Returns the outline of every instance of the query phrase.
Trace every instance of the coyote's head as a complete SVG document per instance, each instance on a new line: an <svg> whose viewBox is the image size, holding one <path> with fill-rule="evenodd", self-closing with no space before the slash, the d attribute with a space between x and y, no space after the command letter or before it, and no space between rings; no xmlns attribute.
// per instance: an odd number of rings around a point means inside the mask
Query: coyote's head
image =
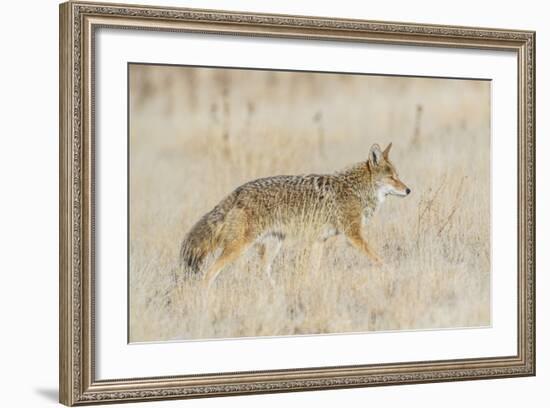
<svg viewBox="0 0 550 408"><path fill-rule="evenodd" d="M371 147L368 160L368 165L371 170L374 184L378 195L379 201L383 201L388 194L395 195L403 197L408 195L411 191L399 178L396 169L389 159L389 152L392 146L391 142L384 151L381 150L379 145L375 144Z"/></svg>

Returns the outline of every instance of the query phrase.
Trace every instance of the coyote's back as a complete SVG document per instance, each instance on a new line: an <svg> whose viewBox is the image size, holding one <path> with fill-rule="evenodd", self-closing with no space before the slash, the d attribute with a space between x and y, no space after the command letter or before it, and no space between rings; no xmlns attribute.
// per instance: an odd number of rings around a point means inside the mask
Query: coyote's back
<svg viewBox="0 0 550 408"><path fill-rule="evenodd" d="M300 176L277 176L258 179L240 186L200 219L192 228L182 243L180 255L182 261L190 271L198 272L205 257L216 248L223 246L241 235L250 236L270 235L284 237L296 233L301 222L310 221L310 228L321 217L327 218L334 215L330 212L335 210L335 194L328 186L331 176L325 175L302 175ZM314 220L313 215L320 217Z"/></svg>

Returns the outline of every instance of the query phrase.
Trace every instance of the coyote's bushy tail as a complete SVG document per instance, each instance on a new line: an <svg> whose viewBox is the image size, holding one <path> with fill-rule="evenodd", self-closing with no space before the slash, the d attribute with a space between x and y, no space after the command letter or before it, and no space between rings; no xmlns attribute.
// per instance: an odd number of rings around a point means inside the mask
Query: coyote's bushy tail
<svg viewBox="0 0 550 408"><path fill-rule="evenodd" d="M180 265L185 275L187 276L199 273L206 257L219 247L227 215L233 205L235 197L232 195L223 200L212 210L204 215L192 228L185 237L181 244L180 253Z"/></svg>
<svg viewBox="0 0 550 408"><path fill-rule="evenodd" d="M204 261L208 254L216 248L217 244L217 223L211 223L209 219L210 212L199 220L188 233L182 242L180 250L180 265L185 275L198 274Z"/></svg>

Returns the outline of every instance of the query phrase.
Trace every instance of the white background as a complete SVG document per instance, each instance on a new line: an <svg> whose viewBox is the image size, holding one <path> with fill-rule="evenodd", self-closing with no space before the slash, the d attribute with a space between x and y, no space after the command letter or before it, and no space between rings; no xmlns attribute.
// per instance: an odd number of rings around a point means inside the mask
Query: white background
<svg viewBox="0 0 550 408"><path fill-rule="evenodd" d="M57 251L58 143L57 136L58 114L57 96L58 90L58 25L56 1L37 0L3 5L5 19L1 25L2 51L0 86L1 115L0 120L0 161L1 187L0 236L1 242L0 271L2 275L0 302L2 322L0 356L4 392L2 396L4 406L40 406L53 405L57 398L57 309ZM165 1L157 3L195 7L363 18L367 19L531 29L537 30L538 53L537 57L538 151L538 212L537 234L539 242L548 242L550 222L548 213L541 210L550 205L550 197L542 176L550 172L550 164L543 156L550 148L550 143L543 135L550 133L549 119L541 113L549 110L548 79L542 73L550 71L550 56L543 51L548 48L550 34L543 2L525 1L519 3L466 1L450 5L441 2L415 1L360 2L342 0L334 2L279 1L268 4L241 0ZM549 330L544 311L550 309L548 290L550 258L539 243L537 287L538 291L538 376L533 378L498 380L331 391L142 404L142 406L277 406L282 404L305 405L309 404L359 406L370 404L446 407L489 404L500 406L543 406L542 397L550 379L550 361L546 348L549 343Z"/></svg>

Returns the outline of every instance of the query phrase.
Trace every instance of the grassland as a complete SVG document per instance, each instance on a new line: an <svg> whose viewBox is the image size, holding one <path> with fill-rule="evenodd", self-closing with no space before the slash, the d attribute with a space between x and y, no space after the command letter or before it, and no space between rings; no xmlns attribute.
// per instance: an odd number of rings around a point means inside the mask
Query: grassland
<svg viewBox="0 0 550 408"><path fill-rule="evenodd" d="M483 326L490 324L490 91L488 82L458 80L186 68L132 65L130 71L130 240L129 245L130 341L143 341L424 329ZM389 197L363 233L384 260L384 267L375 267L341 237L326 243L319 269L312 266L308 240L286 242L273 265L273 286L260 268L259 256L253 249L221 273L206 300L198 280L177 281L179 244L190 227L228 193L246 181L270 175L332 172L366 159L371 143L386 144L393 141L392 158L401 178L414 192L406 198Z"/></svg>

